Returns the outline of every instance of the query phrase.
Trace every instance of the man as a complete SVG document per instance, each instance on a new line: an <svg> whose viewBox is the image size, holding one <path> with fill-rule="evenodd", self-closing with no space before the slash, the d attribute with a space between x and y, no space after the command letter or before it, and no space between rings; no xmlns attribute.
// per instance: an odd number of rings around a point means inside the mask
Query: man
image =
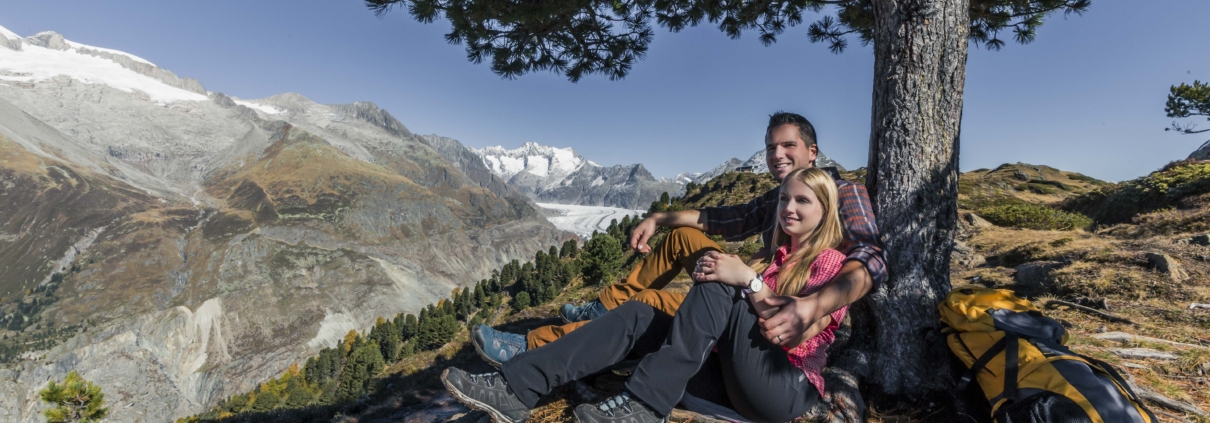
<svg viewBox="0 0 1210 423"><path fill-rule="evenodd" d="M779 192L779 186L746 204L652 214L639 223L632 232L629 245L641 254L650 251L647 242L659 226L677 228L622 281L602 290L597 300L578 307L566 303L558 312L567 325L539 327L525 335L497 331L486 325L479 325L472 329L472 343L484 360L498 367L517 354L553 341L629 300L644 302L669 315L674 314L685 296L661 290L684 269L692 269L699 258L708 252L722 249L705 234L722 236L729 241L738 241L761 232L764 245L761 255L771 251ZM812 324L830 313L859 299L886 280L885 260L878 240L878 233L867 191L863 185L840 179L834 168L827 168L836 180L840 197L840 215L845 227L845 241L840 248L848 257L839 275L821 292L802 298L789 296L771 298L767 303L780 308L776 314L761 323L763 335L775 344L791 346L799 344L803 335ZM819 151L813 125L802 115L778 111L770 117L765 138L766 162L770 172L779 182L795 168L813 167Z"/></svg>

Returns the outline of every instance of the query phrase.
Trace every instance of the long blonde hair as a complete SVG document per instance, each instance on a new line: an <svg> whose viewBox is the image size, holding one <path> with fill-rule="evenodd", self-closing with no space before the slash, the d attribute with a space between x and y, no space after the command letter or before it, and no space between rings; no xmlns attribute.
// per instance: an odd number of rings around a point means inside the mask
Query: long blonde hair
<svg viewBox="0 0 1210 423"><path fill-rule="evenodd" d="M783 180L781 189L784 190L787 182L794 180L801 182L813 191L819 201L823 214L818 225L803 244L786 259L779 273L776 293L782 296L799 294L811 277L810 267L822 251L837 247L844 238L838 210L839 196L835 181L826 171L816 168L800 168L789 173ZM779 214L773 237L773 245L780 246L790 243L790 235L785 232Z"/></svg>

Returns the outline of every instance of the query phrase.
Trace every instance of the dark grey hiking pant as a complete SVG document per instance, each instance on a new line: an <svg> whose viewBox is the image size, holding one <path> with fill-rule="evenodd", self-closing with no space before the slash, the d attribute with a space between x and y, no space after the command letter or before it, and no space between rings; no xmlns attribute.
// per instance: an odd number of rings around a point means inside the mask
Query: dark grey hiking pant
<svg viewBox="0 0 1210 423"><path fill-rule="evenodd" d="M791 364L784 350L764 339L756 325L758 319L753 308L737 288L717 283L698 283L691 290L673 318L643 303L630 301L550 344L518 355L502 365L502 373L512 389L524 403L532 407L545 395L561 385L600 371L630 356L644 356L638 367L626 383L626 389L658 412L667 415L682 397L690 380L700 381L712 379L700 376L694 379L716 344L718 348L718 371L731 406L742 415L756 421L785 422L800 416L820 400L820 395L801 370Z"/></svg>

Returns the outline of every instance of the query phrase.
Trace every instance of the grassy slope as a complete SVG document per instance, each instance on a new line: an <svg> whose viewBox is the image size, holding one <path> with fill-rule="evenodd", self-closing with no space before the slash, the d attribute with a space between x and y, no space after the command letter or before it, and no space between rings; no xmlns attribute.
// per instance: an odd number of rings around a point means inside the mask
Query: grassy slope
<svg viewBox="0 0 1210 423"><path fill-rule="evenodd" d="M1120 331L1197 345L1210 345L1210 311L1187 309L1190 302L1210 303L1210 248L1184 243L1191 234L1188 230L1172 230L1161 235L1121 236L1142 225L1126 224L1096 232L1018 230L998 227L966 230L959 238L988 260L988 264L970 268L955 265L950 272L955 287L974 282L1004 288L1013 288L1013 266L1037 260L1056 260L1068 263L1049 277L1053 287L1048 294L1033 300L1041 307L1051 298L1075 301L1105 299L1110 312L1133 320L1136 325L1109 322L1063 307L1049 309L1046 313L1070 325L1071 343L1077 351L1110 361L1136 379L1144 387L1210 410L1207 375L1210 371L1210 349L1177 347L1165 344L1137 343L1127 344L1174 352L1178 361L1124 360L1109 352L1120 345L1090 337L1099 331ZM440 350L418 354L386 368L380 391L362 403L346 405L341 414L315 414L312 421L367 422L395 421L431 410L442 402L443 390L435 377L448 365L475 371L490 370L476 357L465 330ZM1001 201L1021 201L1051 205L1106 185L1074 173L1041 166L1010 164L994 170L979 170L961 175L963 207ZM745 202L775 185L767 175L728 173L690 192L673 204L689 208ZM491 322L501 329L518 332L545 324L556 324L555 305L595 297L596 287L581 287L576 282L563 291L555 301L509 315L506 303ZM552 402L537 410L532 420L545 422L570 421L569 406L617 391L621 378L607 374L559 391ZM1144 253L1161 251L1181 261L1193 278L1174 283L1168 275L1148 268ZM906 421L929 420L913 415L870 410L871 421ZM1035 190L1015 173L1019 172L1057 184L1041 183L1058 191ZM474 422L482 418L479 413L450 416L448 420ZM690 281L682 275L670 289L687 290ZM860 170L845 175L849 179L860 179Z"/></svg>
<svg viewBox="0 0 1210 423"><path fill-rule="evenodd" d="M970 268L955 265L950 272L954 286L976 283L1001 288L1014 288L1014 266L1032 261L1058 261L1062 266L1045 278L1050 287L1045 295L1032 299L1040 308L1053 299L1089 303L1105 302L1110 313L1127 318L1137 324L1114 323L1064 306L1047 310L1047 314L1069 325L1074 350L1111 362L1142 385L1171 398L1190 402L1210 411L1210 380L1210 335L1210 311L1189 309L1190 303L1210 303L1210 248L1187 243L1189 238L1210 228L1206 208L1198 192L1191 190L1170 200L1188 206L1171 210L1137 209L1121 223L1094 231L1045 231L992 228L967 231L959 238L988 260L986 265ZM1158 179L1171 179L1174 174L1188 175L1192 172L1177 166L1140 179L1117 184L1091 182L1078 188L1046 195L1005 189L1010 181L989 179L994 172L976 171L962 175L964 206L977 205L982 201L1008 198L1050 205L1101 217L1119 209L1121 203L1138 204L1139 186ZM1202 346L1198 348L1136 342L1125 345L1095 339L1091 335L1106 331L1119 331ZM1176 259L1190 275L1189 280L1173 281L1168 274L1151 268L1145 256L1152 251L1167 254ZM1172 361L1122 359L1110 350L1123 347L1145 347L1175 353L1180 359ZM1210 174L1184 179L1189 186L1210 182ZM1153 410L1172 412L1153 405Z"/></svg>

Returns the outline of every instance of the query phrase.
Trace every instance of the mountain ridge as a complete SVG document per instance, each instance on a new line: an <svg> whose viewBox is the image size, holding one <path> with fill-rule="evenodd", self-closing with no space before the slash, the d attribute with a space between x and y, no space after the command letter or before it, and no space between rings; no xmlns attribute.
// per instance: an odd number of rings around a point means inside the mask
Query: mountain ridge
<svg viewBox="0 0 1210 423"><path fill-rule="evenodd" d="M72 42L51 31L23 39L0 27L0 156L0 192L8 202L0 211L0 314L4 322L0 369L0 421L41 421L37 389L71 369L101 383L111 404L131 404L112 408L110 418L120 421L162 421L198 411L235 392L241 392L337 340L350 330L371 327L376 316L417 311L450 295L452 288L471 284L506 262L525 257L571 236L553 227L525 196L485 172L464 172L386 111L369 102L324 106L292 92L250 101L212 92L134 55Z"/></svg>

